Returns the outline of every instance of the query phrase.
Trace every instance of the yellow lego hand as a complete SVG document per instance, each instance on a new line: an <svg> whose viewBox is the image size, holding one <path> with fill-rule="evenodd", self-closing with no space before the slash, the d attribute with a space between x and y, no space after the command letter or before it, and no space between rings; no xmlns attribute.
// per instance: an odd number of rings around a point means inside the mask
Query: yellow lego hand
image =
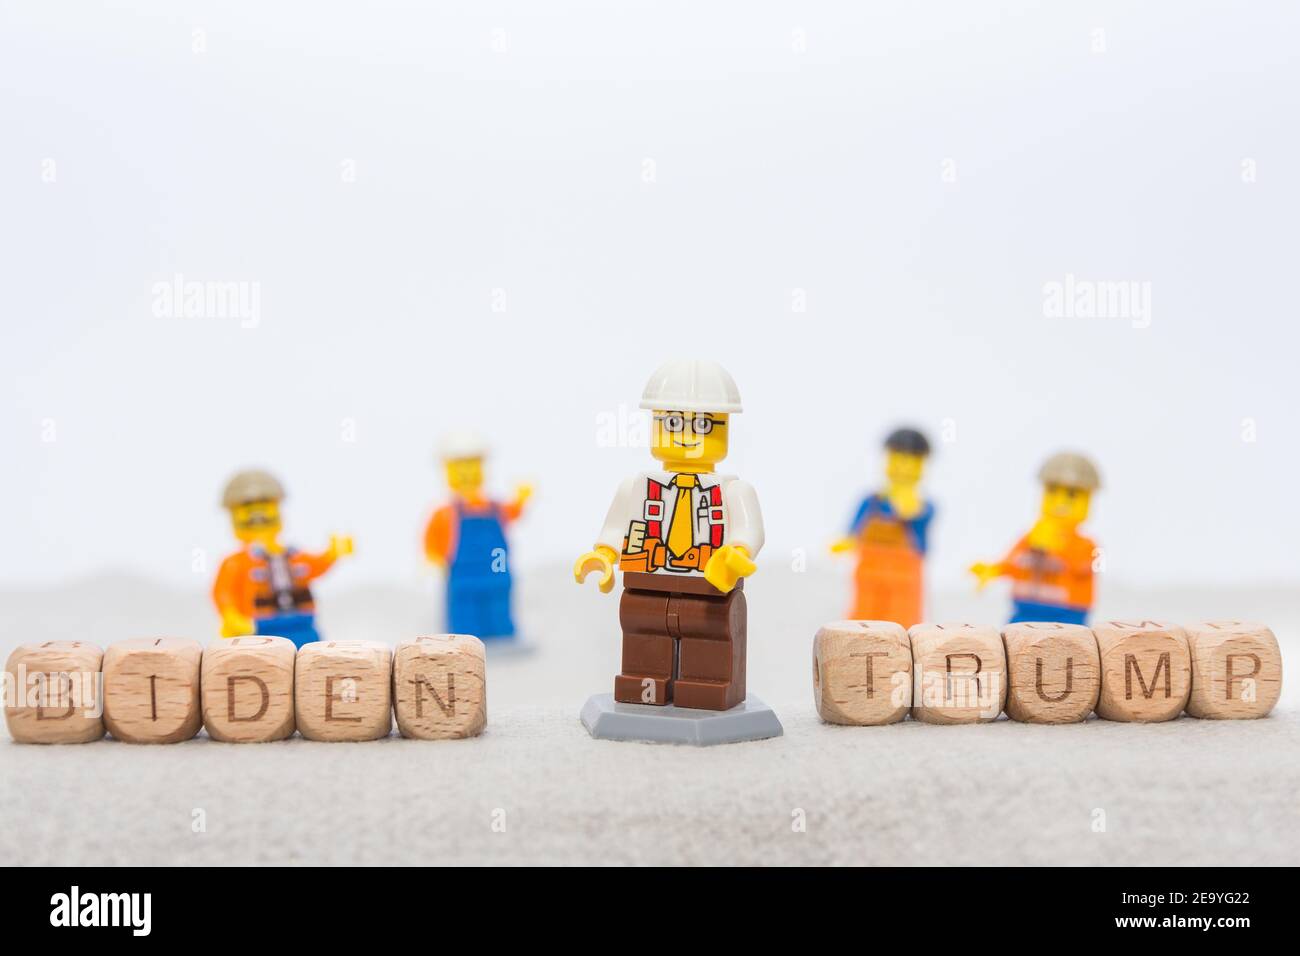
<svg viewBox="0 0 1300 956"><path fill-rule="evenodd" d="M602 593L608 593L612 590L614 582L614 565L617 555L612 549L598 545L595 549L580 556L575 563L574 568L575 581L579 584L584 583L587 575L594 571L600 571L599 588Z"/></svg>
<svg viewBox="0 0 1300 956"><path fill-rule="evenodd" d="M720 592L726 593L732 590L740 578L749 576L756 571L757 566L750 558L746 549L738 545L724 545L713 552L704 569L704 578Z"/></svg>
<svg viewBox="0 0 1300 956"><path fill-rule="evenodd" d="M340 557L353 554L354 550L354 544L351 536L331 535L330 542L327 551L327 555L332 559L336 559Z"/></svg>
<svg viewBox="0 0 1300 956"><path fill-rule="evenodd" d="M535 490L534 485L527 483L520 483L515 489L514 502L515 506L521 508L528 502L533 495Z"/></svg>
<svg viewBox="0 0 1300 956"><path fill-rule="evenodd" d="M991 582L1004 574L1004 566L1000 563L992 563L976 562L969 567L969 571L977 576L977 591L982 590Z"/></svg>
<svg viewBox="0 0 1300 956"><path fill-rule="evenodd" d="M857 542L855 538L850 536L846 536L836 540L830 545L829 550L831 554L836 555L850 553L856 550Z"/></svg>
<svg viewBox="0 0 1300 956"><path fill-rule="evenodd" d="M221 637L228 638L252 635L255 631L255 626L252 619L244 615L233 607L227 607L222 612L222 620Z"/></svg>

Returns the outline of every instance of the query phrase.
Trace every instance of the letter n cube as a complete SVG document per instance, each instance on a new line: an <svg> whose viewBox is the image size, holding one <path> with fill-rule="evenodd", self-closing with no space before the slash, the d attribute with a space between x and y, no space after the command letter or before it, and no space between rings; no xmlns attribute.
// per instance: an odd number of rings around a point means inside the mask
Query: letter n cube
<svg viewBox="0 0 1300 956"><path fill-rule="evenodd" d="M443 634L426 636L400 643L396 651L393 675L395 709L398 727L404 737L423 739L446 739L471 737L480 734L486 725L486 668L484 643L470 635Z"/></svg>

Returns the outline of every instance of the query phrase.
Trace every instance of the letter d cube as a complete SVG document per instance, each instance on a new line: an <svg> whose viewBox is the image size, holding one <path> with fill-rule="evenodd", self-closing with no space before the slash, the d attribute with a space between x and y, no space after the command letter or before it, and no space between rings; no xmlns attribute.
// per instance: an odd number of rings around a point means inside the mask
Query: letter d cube
<svg viewBox="0 0 1300 956"><path fill-rule="evenodd" d="M241 743L279 740L292 735L295 729L294 694L294 663L296 648L291 640L273 636L249 636L216 640L203 653L201 676L201 694L204 723L211 738L220 741Z"/></svg>

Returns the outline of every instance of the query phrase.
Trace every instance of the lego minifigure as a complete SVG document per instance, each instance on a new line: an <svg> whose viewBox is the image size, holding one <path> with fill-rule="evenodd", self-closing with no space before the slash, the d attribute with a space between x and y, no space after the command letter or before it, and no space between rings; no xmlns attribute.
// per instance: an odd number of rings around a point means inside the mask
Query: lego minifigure
<svg viewBox="0 0 1300 956"><path fill-rule="evenodd" d="M592 572L599 572L599 587L606 594L613 588L615 564L624 574L619 616L623 630L621 673L615 678L614 701L665 706L727 711L746 700L746 608L742 580L756 570L755 560L764 543L764 529L756 495L750 485L734 477L714 474L714 466L727 455L731 416L742 411L739 393L730 375L714 362L684 360L668 362L654 373L644 391L639 407L652 411L651 453L664 469L642 472L622 482L592 550L578 558L573 571L579 585Z"/></svg>
<svg viewBox="0 0 1300 956"><path fill-rule="evenodd" d="M221 503L230 513L234 533L244 547L223 560L213 587L213 600L222 617L222 637L263 634L290 638L298 647L318 640L310 583L328 571L338 557L353 553L352 538L332 535L327 551L314 554L283 546L278 539L281 530L280 503L286 494L276 477L260 469L238 472L226 485Z"/></svg>
<svg viewBox="0 0 1300 956"><path fill-rule="evenodd" d="M467 433L448 437L440 450L453 501L435 510L423 536L426 557L446 571L445 630L450 633L472 635L485 640L514 638L515 632L510 606L512 579L508 561L507 526L520 517L533 489L527 485L519 485L511 502L497 502L485 496L483 462L488 450L481 440Z"/></svg>
<svg viewBox="0 0 1300 956"><path fill-rule="evenodd" d="M886 437L885 489L867 496L858 507L848 535L831 546L834 553L858 552L854 603L849 615L851 619L895 622L907 628L923 621L923 563L927 547L927 531L934 512L932 504L921 496L919 486L931 445L921 431L901 427Z"/></svg>
<svg viewBox="0 0 1300 956"><path fill-rule="evenodd" d="M1044 486L1039 519L1002 560L996 563L976 563L969 569L978 577L980 589L998 576L1012 578L1013 613L1010 622L1054 622L1084 625L1093 602L1093 580L1094 542L1077 531L1088 516L1091 494L1102 486L1098 470L1089 459L1080 454L1060 453L1048 458L1037 476Z"/></svg>

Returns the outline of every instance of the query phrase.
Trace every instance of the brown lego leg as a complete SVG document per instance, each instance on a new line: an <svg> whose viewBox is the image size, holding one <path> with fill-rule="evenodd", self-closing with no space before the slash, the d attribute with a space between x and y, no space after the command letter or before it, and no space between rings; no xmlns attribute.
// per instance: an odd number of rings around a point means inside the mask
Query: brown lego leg
<svg viewBox="0 0 1300 956"><path fill-rule="evenodd" d="M669 631L680 635L679 675L674 685L674 701L677 706L719 711L729 709L744 701L746 694L746 604L743 592L737 589L724 596L674 595L669 604L668 613Z"/></svg>
<svg viewBox="0 0 1300 956"><path fill-rule="evenodd" d="M666 628L669 594L625 589L620 602L620 622L623 633L622 669L615 679L614 699L619 702L663 705L672 701L675 648L675 641Z"/></svg>

